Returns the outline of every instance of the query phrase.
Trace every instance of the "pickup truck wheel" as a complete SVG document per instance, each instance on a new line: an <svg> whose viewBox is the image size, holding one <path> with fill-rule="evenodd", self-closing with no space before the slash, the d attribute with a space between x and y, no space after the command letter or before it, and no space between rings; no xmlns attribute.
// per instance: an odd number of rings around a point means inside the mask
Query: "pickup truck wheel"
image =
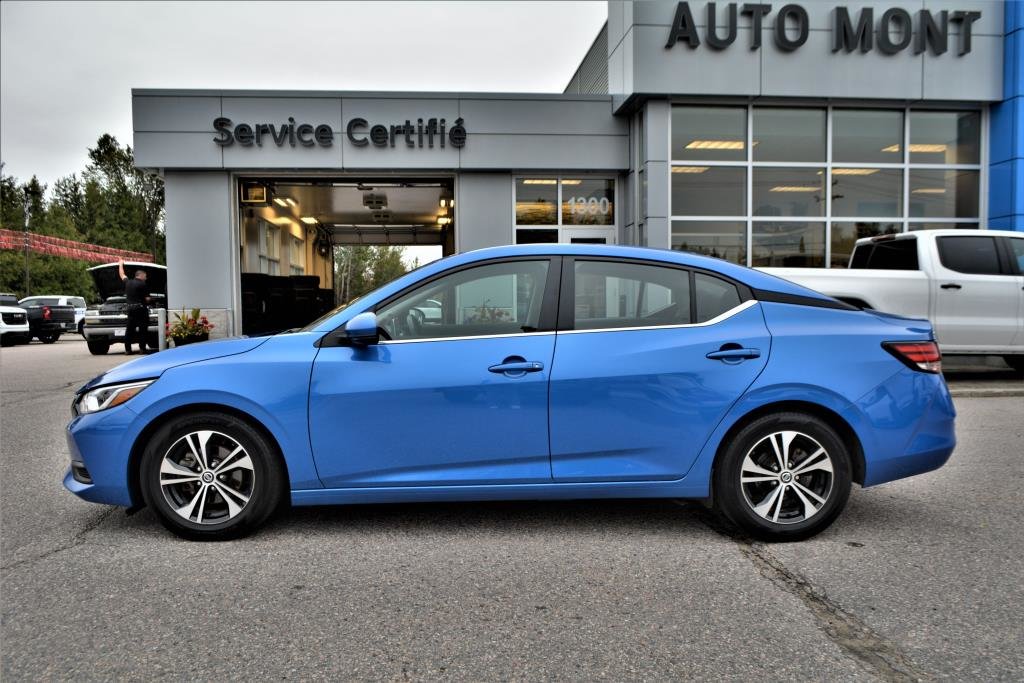
<svg viewBox="0 0 1024 683"><path fill-rule="evenodd" d="M1024 373L1024 355L1008 355L1003 357L1005 362L1018 373Z"/></svg>
<svg viewBox="0 0 1024 683"><path fill-rule="evenodd" d="M53 344L59 339L60 335L59 333L50 333L38 336L38 339L44 344Z"/></svg>
<svg viewBox="0 0 1024 683"><path fill-rule="evenodd" d="M781 412L760 417L742 428L733 438L716 463L713 479L713 499L717 511L752 537L767 541L796 541L811 537L831 525L845 506L851 488L851 470L849 450L831 427L813 415L793 412Z"/></svg>
<svg viewBox="0 0 1024 683"><path fill-rule="evenodd" d="M2 335L0 338L0 347L9 347L15 345L15 339L10 335Z"/></svg>
<svg viewBox="0 0 1024 683"><path fill-rule="evenodd" d="M92 355L105 355L109 350L111 343L104 341L87 340L87 347Z"/></svg>
<svg viewBox="0 0 1024 683"><path fill-rule="evenodd" d="M78 323L77 330L78 334L84 338L84 319Z"/></svg>
<svg viewBox="0 0 1024 683"><path fill-rule="evenodd" d="M146 444L140 468L141 488L146 502L156 513L165 527L177 535L190 540L226 540L244 536L257 528L278 509L286 493L286 474L275 447L252 425L234 416L215 412L202 412L178 417L162 425Z"/></svg>

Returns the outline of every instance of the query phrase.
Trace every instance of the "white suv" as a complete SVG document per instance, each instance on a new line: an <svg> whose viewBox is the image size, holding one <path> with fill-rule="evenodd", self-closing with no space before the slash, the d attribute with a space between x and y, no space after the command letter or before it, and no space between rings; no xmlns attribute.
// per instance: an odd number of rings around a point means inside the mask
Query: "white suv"
<svg viewBox="0 0 1024 683"><path fill-rule="evenodd" d="M18 343L27 343L31 339L31 335L26 311L18 305L17 297L12 294L0 293L0 344L5 347Z"/></svg>

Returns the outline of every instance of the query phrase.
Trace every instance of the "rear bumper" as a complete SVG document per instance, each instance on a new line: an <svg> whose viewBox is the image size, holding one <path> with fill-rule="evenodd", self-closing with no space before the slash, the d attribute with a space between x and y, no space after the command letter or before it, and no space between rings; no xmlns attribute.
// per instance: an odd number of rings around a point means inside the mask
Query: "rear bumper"
<svg viewBox="0 0 1024 683"><path fill-rule="evenodd" d="M947 463L956 446L955 423L956 412L947 386L942 376L905 369L877 387L860 399L854 408L869 424L874 439L863 441L865 464L864 486L871 486L935 470Z"/></svg>
<svg viewBox="0 0 1024 683"><path fill-rule="evenodd" d="M85 325L83 329L83 336L88 340L103 340L112 342L124 340L124 332L127 328L127 322L119 326L113 326ZM149 334L156 335L158 331L158 325L151 325L146 329Z"/></svg>

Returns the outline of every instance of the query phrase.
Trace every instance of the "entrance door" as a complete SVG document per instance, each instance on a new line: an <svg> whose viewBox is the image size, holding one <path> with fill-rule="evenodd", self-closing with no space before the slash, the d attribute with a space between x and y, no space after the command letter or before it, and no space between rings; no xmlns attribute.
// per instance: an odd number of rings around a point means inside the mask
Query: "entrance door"
<svg viewBox="0 0 1024 683"><path fill-rule="evenodd" d="M320 478L326 487L407 486L549 482L551 478L548 433L548 383L555 341L556 296L545 297L545 292L557 292L558 262L544 258L503 260L447 273L376 309L379 324L390 339L362 349L347 347L322 347L314 363L309 402L310 437Z"/></svg>

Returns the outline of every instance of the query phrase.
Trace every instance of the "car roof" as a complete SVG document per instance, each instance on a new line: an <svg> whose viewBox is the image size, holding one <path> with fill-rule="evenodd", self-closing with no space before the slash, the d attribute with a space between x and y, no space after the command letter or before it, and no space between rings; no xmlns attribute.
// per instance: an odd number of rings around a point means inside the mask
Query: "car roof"
<svg viewBox="0 0 1024 683"><path fill-rule="evenodd" d="M1024 232L1012 230L986 229L943 228L941 229L929 229L886 235L880 235L861 238L856 241L857 245L869 243L873 241L883 241L878 238L885 238L884 241L908 239L915 239L919 236L930 236L934 237L951 236L978 235L1014 237L1024 237Z"/></svg>

